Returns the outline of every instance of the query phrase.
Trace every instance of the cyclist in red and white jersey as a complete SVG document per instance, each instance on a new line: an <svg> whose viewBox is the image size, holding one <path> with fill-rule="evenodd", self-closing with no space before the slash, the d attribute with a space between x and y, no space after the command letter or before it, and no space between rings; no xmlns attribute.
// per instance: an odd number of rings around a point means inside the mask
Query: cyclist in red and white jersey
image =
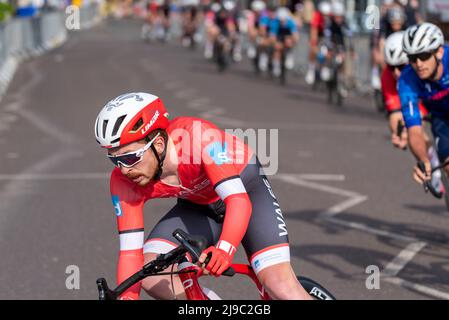
<svg viewBox="0 0 449 320"><path fill-rule="evenodd" d="M401 137L397 137L397 127L399 122L405 123L401 111L401 103L397 87L397 82L404 67L409 64L408 58L402 48L402 42L404 31L400 31L392 34L385 40L384 51L384 60L387 66L382 70L381 81L382 94L384 98L385 108L388 114L389 124L392 137L392 144L396 147L403 149L407 146L407 131L403 130ZM422 118L427 115L427 110L421 102L419 106Z"/></svg>
<svg viewBox="0 0 449 320"><path fill-rule="evenodd" d="M207 255L211 253L211 261L204 267L210 274L218 276L230 266L237 248L241 242L249 260L265 290L275 299L309 299L310 297L298 282L290 262L288 234L280 206L254 152L238 138L220 129L210 122L203 119L191 117L179 117L169 121L167 112L160 98L147 93L130 93L121 95L107 103L98 115L95 125L95 136L100 145L108 151L108 157L116 166L111 175L110 190L117 218L120 246L117 279L119 283L142 268L143 264L156 258L158 254L167 252L178 246L171 233L178 227L192 234L204 235L210 245L201 255L200 262L204 262ZM169 275L147 278L124 293L121 299L139 299L141 286L152 296L159 299L184 298L184 291L178 277L174 283L175 293L171 288ZM144 242L143 206L149 199L178 197L177 204L159 221Z"/></svg>
<svg viewBox="0 0 449 320"><path fill-rule="evenodd" d="M318 8L314 13L312 19L310 23L310 28L309 57L309 63L308 70L306 75L305 80L307 84L311 85L315 82L316 64L316 58L318 51L318 45L320 40L323 36L326 25L329 23L332 10L332 6L330 2L326 0L322 0L324 1L320 1Z"/></svg>

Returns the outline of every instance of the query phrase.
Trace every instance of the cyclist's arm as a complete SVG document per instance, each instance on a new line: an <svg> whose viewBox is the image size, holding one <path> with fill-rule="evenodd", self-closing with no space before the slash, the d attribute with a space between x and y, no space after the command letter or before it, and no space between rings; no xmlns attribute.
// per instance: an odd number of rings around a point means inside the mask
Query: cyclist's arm
<svg viewBox="0 0 449 320"><path fill-rule="evenodd" d="M298 26L295 21L296 20L291 19L290 21L289 19L289 25L290 31L292 35L293 41L295 42L299 41L299 31Z"/></svg>
<svg viewBox="0 0 449 320"><path fill-rule="evenodd" d="M405 125L408 130L408 140L411 151L417 160L427 162L428 160L426 142L425 143L424 132L422 126L421 114L419 108L418 88L414 86L409 72L404 71L401 76L398 82L398 90L401 101L401 107Z"/></svg>
<svg viewBox="0 0 449 320"><path fill-rule="evenodd" d="M322 19L321 15L317 12L315 12L310 23L310 46L315 48L318 44L320 28L322 23Z"/></svg>
<svg viewBox="0 0 449 320"><path fill-rule="evenodd" d="M397 88L397 82L394 77L392 73L388 68L384 68L382 72L381 78L381 82L382 94L384 99L386 111L387 111L389 115L397 112L401 112L401 102Z"/></svg>
<svg viewBox="0 0 449 320"><path fill-rule="evenodd" d="M203 166L208 177L214 186L215 191L226 204L226 211L222 230L217 247L227 252L230 256L234 255L236 249L245 235L248 226L252 211L252 207L251 202L236 167L233 163L235 159L233 147L237 144L234 136L232 140L223 137L232 137L217 129L217 135L213 138L213 142L206 144L202 153L202 158Z"/></svg>
<svg viewBox="0 0 449 320"><path fill-rule="evenodd" d="M119 284L136 272L142 268L144 259L143 254L144 232L143 209L144 199L133 182L121 174L120 170L116 169L112 172L110 187L112 199L117 218L117 223L120 242L120 248L117 271L117 283ZM141 287L140 282L131 287L121 295L121 299L130 299L134 300L139 299Z"/></svg>

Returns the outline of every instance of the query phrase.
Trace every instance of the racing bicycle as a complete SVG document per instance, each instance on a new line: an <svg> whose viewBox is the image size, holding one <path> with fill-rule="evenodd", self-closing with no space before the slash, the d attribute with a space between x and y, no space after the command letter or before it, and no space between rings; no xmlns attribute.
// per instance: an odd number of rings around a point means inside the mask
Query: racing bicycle
<svg viewBox="0 0 449 320"><path fill-rule="evenodd" d="M97 284L99 295L99 300L117 300L122 293L138 282L149 276L168 275L178 275L182 283L188 300L217 300L221 299L215 293L212 295L204 292L198 281L198 275L200 268L195 264L198 260L202 251L207 247L207 242L202 236L192 236L180 229L176 229L173 233L174 238L181 243L180 245L167 253L158 255L156 259L145 264L142 269L131 276L114 289L109 288L106 280L103 278L97 279ZM234 264L223 273L224 276L233 276L237 274L248 276L256 285L262 300L271 300L268 294L264 289L258 280L253 269L250 265L242 264ZM322 286L313 280L305 277L298 277L299 281L306 291L314 298L318 300L335 300L334 296ZM163 272L171 266L173 271L167 272ZM173 269L175 264L178 264L176 272ZM188 253L191 258L191 263L187 258ZM207 264L210 255L205 263Z"/></svg>

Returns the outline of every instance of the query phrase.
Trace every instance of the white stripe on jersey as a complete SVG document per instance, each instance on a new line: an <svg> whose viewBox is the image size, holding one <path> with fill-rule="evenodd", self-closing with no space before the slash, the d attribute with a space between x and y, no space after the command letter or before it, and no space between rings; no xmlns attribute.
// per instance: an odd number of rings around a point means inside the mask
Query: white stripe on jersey
<svg viewBox="0 0 449 320"><path fill-rule="evenodd" d="M144 239L144 233L145 232L142 231L138 232L126 233L120 234L120 249L121 251L126 250L133 250L140 249L143 247Z"/></svg>
<svg viewBox="0 0 449 320"><path fill-rule="evenodd" d="M257 255L252 258L251 263L252 267L256 274L257 274L262 270L270 266L285 262L290 262L290 250L288 245L283 245L285 246L276 247L267 251L263 251Z"/></svg>
<svg viewBox="0 0 449 320"><path fill-rule="evenodd" d="M241 179L237 177L229 180L225 180L224 182L218 184L215 188L216 193L219 195L222 200L226 199L229 196L235 194L246 193L246 190Z"/></svg>
<svg viewBox="0 0 449 320"><path fill-rule="evenodd" d="M409 102L410 115L413 116L414 115L413 104L411 100Z"/></svg>

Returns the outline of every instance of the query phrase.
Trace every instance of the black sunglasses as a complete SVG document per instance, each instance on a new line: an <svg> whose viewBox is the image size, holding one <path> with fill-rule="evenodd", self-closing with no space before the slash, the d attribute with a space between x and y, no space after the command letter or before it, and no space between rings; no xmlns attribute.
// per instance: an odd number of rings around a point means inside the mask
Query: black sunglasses
<svg viewBox="0 0 449 320"><path fill-rule="evenodd" d="M434 52L425 52L417 54L409 55L408 54L409 61L413 63L416 63L418 59L423 62L429 60L434 54Z"/></svg>

